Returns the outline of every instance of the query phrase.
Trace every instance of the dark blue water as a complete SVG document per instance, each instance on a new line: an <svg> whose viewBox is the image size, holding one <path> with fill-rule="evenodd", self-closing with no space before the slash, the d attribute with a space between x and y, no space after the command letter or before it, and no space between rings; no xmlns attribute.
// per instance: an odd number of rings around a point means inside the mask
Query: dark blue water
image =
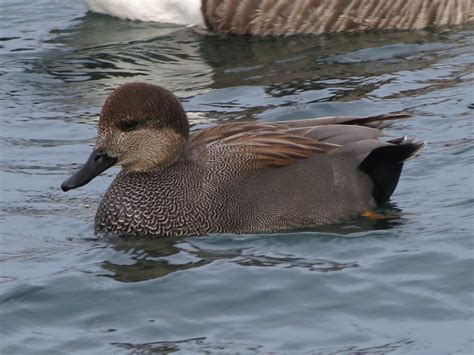
<svg viewBox="0 0 474 355"><path fill-rule="evenodd" d="M260 39L210 35L203 30L124 21L87 13L81 2L39 0L34 2L2 0L0 16L1 204L0 223L0 354L68 354L219 353L414 354L468 354L473 352L474 317L473 274L474 159L473 136L474 27L435 31ZM248 236L225 236L149 241L113 241L95 238L92 221L100 197L118 170L112 170L83 188L64 194L58 187L88 156L95 136L98 113L105 98L117 86L128 81L146 81L168 87L182 99L193 125L236 120L277 120L348 114L374 114L405 110L416 116L393 125L390 134L415 136L428 142L427 148L407 165L393 200L379 211L386 217L383 221L360 220L303 233Z"/></svg>

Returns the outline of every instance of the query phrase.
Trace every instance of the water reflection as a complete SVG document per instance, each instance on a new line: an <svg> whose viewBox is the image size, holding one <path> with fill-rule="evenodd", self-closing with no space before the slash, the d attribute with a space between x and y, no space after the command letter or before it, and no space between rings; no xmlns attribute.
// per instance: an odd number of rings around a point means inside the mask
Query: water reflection
<svg viewBox="0 0 474 355"><path fill-rule="evenodd" d="M181 239L165 238L152 240L148 239L138 240L115 238L111 243L112 248L121 255L126 257L126 262L121 261L106 260L101 263L101 267L108 272L102 276L110 277L120 282L137 282L165 277L173 273L203 267L214 262L221 261L243 267L281 269L298 269L326 273L359 267L359 262L355 260L330 260L319 256L317 252L313 252L307 255L297 252L291 252L291 245L305 242L305 240L319 240L354 238L358 235L365 235L368 231L389 230L401 225L404 221L399 212L394 206L387 205L385 211L381 209L378 211L384 219L371 220L366 218L339 224L314 228L310 231L281 234L249 236L226 236L194 237ZM288 249L287 253L274 252L275 245L282 244L289 244L283 249Z"/></svg>
<svg viewBox="0 0 474 355"><path fill-rule="evenodd" d="M135 353L173 353L177 352L194 353L203 353L208 354L217 352L234 353L259 354L266 351L263 345L241 343L237 342L212 341L204 337L201 338L197 338L174 341L162 341L139 344L125 343L111 343L119 348L129 350ZM407 351L414 346L415 342L409 339L405 339L397 341L390 342L380 345L376 345L368 347L361 347L356 345L339 348L335 347L327 348L316 348L304 353L317 354L332 354L330 355L346 354L382 355L396 351Z"/></svg>
<svg viewBox="0 0 474 355"><path fill-rule="evenodd" d="M357 77L369 77L397 71L406 66L413 70L427 67L434 59L424 55L414 62L413 56L451 47L445 43L450 36L440 33L418 32L401 32L385 33L345 34L335 34L320 36L303 36L280 38L260 38L234 37L230 40L224 36L211 36L201 37L200 46L202 58L214 68L214 87L225 87L239 85L246 85L256 82L260 85L267 85L293 82L297 85L296 90L312 88L308 80L315 79L320 81L331 80L353 80Z"/></svg>
<svg viewBox="0 0 474 355"><path fill-rule="evenodd" d="M106 87L112 89L121 84L129 78L134 78L135 81L144 80L160 83L181 94L185 83L193 85L195 90L208 85L210 68L206 63L199 59L199 44L195 30L150 23L129 22L98 15L91 15L77 20L75 26L63 31L57 31L57 37L49 41L66 49L58 59L57 53L52 53L40 63L38 68L40 72L47 72L52 76L66 82L89 81L102 81L106 78ZM183 75L177 76L177 71Z"/></svg>
<svg viewBox="0 0 474 355"><path fill-rule="evenodd" d="M253 115L261 112L267 107L330 101L351 101L366 97L370 93L395 79L389 74L398 72L403 69L415 71L427 68L440 58L432 52L450 51L456 41L446 32L409 32L350 34L336 34L320 36L300 36L284 38L274 38L232 37L208 33L195 28L185 28L166 25L124 21L99 15L90 15L77 20L74 27L56 31L56 37L48 41L61 49L61 56L55 50L37 61L32 71L66 83L71 82L100 81L100 85L112 89L128 80L145 80L164 85L182 97L206 93L210 89L258 85L264 88L263 94L278 100L260 100L260 111L254 103L258 100L234 103L226 101L236 111ZM194 109L212 113L216 108L205 98L195 105ZM227 107L216 111L229 112ZM310 91L310 95L300 95Z"/></svg>
<svg viewBox="0 0 474 355"><path fill-rule="evenodd" d="M263 350L264 346L233 342L225 342L211 341L204 337L174 341L162 341L139 344L125 343L112 343L119 348L141 353L157 353L161 354L166 353L183 352L206 353L206 354L224 351L226 353L238 353L242 352L247 353L257 353Z"/></svg>
<svg viewBox="0 0 474 355"><path fill-rule="evenodd" d="M207 260L195 257L192 253L188 253L179 246L184 242L173 239L158 239L156 240L117 240L113 245L114 249L120 253L127 255L131 264L119 264L106 260L102 262L101 266L106 270L112 272L112 275L107 274L106 276L111 277L117 281L124 282L135 282L148 280L163 277L173 272L195 268L208 264L212 260Z"/></svg>

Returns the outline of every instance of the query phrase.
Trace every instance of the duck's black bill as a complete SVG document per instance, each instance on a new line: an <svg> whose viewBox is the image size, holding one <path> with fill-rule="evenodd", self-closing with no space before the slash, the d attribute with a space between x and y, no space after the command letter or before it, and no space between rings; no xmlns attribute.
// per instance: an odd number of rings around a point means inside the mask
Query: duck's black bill
<svg viewBox="0 0 474 355"><path fill-rule="evenodd" d="M117 159L109 156L101 150L93 150L87 161L81 169L68 179L62 183L61 188L64 191L66 191L83 186L89 182L94 178L112 166L117 162Z"/></svg>

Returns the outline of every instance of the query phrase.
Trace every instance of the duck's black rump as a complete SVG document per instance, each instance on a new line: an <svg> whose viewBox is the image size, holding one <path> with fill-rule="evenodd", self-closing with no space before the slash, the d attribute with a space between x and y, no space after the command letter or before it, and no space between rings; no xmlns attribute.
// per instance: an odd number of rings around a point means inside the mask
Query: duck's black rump
<svg viewBox="0 0 474 355"><path fill-rule="evenodd" d="M394 145L380 147L372 151L359 166L359 169L369 175L373 182L373 190L372 194L375 200L378 205L385 203L390 197L394 191L398 183L401 172L403 167L404 161L411 157L424 147L425 143L404 137L388 141Z"/></svg>

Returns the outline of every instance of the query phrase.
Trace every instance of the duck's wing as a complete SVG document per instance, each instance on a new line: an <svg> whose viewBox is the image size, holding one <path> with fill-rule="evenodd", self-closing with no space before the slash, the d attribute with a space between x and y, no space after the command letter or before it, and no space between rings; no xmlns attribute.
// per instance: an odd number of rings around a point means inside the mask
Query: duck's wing
<svg viewBox="0 0 474 355"><path fill-rule="evenodd" d="M288 126L280 123L262 122L235 122L231 123L227 123L214 125L192 133L190 137L190 143L194 145L199 145L212 143L233 136L243 133L248 133L266 130L274 130L281 126L281 129L288 128Z"/></svg>
<svg viewBox="0 0 474 355"><path fill-rule="evenodd" d="M243 160L255 167L282 167L307 158L318 153L329 153L341 148L340 145L320 141L309 138L302 135L292 134L287 131L281 131L277 129L269 129L252 132L244 132L224 138L220 140L209 143L208 147L210 151L218 153L223 149L235 156L243 158Z"/></svg>
<svg viewBox="0 0 474 355"><path fill-rule="evenodd" d="M318 118L313 118L279 122L293 128L312 127L317 126L341 124L350 125L357 125L381 129L389 125L392 121L412 117L411 113L401 112L399 113L394 113L366 116L333 116Z"/></svg>
<svg viewBox="0 0 474 355"><path fill-rule="evenodd" d="M199 145L217 141L223 138L246 132L252 132L268 130L276 130L281 131L294 129L294 134L298 134L298 128L301 133L306 131L305 135L310 135L310 132L317 127L332 125L355 125L367 127L377 128L381 129L391 122L391 121L411 117L411 115L406 113L397 113L393 114L387 114L367 116L335 116L319 118L300 119L300 120L274 122L238 122L219 124L203 129L193 133L190 138L191 143Z"/></svg>
<svg viewBox="0 0 474 355"><path fill-rule="evenodd" d="M201 152L204 146L207 153L209 161L224 161L228 159L232 160L237 169L239 165L245 166L251 170L260 170L264 168L285 166L319 153L329 153L341 148L341 145L316 140L303 134L302 129L297 128L293 134L290 127L284 123L246 122L239 122L235 123L222 124L198 131L192 134L189 141L190 151Z"/></svg>
<svg viewBox="0 0 474 355"><path fill-rule="evenodd" d="M236 163L240 162L252 165L257 168L274 167L282 167L317 154L328 154L337 151L343 151L352 153L362 161L373 150L393 143L379 139L384 135L382 130L366 126L390 120L409 117L405 114L396 114L392 115L331 117L277 122L238 122L218 125L201 130L192 134L190 138L190 147L205 146L210 155L211 159L223 159L223 156L238 159Z"/></svg>

